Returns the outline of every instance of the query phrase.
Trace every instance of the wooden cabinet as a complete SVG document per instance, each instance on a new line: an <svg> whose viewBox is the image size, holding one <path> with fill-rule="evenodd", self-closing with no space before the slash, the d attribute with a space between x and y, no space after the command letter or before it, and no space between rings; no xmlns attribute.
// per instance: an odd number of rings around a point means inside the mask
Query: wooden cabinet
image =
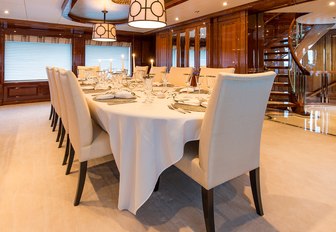
<svg viewBox="0 0 336 232"><path fill-rule="evenodd" d="M7 104L22 103L29 102L46 101L50 100L49 88L48 83L47 81L32 81L30 82L6 82L4 83L3 94L3 104Z"/></svg>
<svg viewBox="0 0 336 232"><path fill-rule="evenodd" d="M236 73L247 73L247 13L244 11L232 15L220 17L216 22L218 30L218 34L215 39L215 43L217 46L217 67L234 67Z"/></svg>

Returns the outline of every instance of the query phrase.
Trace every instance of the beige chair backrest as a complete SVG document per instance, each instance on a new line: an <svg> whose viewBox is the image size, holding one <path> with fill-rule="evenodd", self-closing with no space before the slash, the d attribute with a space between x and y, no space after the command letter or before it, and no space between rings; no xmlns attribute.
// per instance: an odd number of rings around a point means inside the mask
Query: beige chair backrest
<svg viewBox="0 0 336 232"><path fill-rule="evenodd" d="M147 74L148 72L148 68L150 67L146 66L136 66L134 72L135 73L138 71L144 71L144 74Z"/></svg>
<svg viewBox="0 0 336 232"><path fill-rule="evenodd" d="M154 66L152 67L151 68L149 74L150 74L154 75L153 80L155 82L160 82L164 81L162 79L165 74L166 76L166 73L167 67L165 66L158 67Z"/></svg>
<svg viewBox="0 0 336 232"><path fill-rule="evenodd" d="M77 80L76 76L70 71L62 72L60 72L60 77L64 93L66 100L65 105L66 105L69 127L69 136L72 144L81 162L81 148L88 146L92 143L93 137L93 129L91 117L90 113L84 94L81 89Z"/></svg>
<svg viewBox="0 0 336 232"><path fill-rule="evenodd" d="M99 68L100 70L99 66L77 66L77 73L78 78L82 79L87 77L88 76L98 76L97 71L100 71Z"/></svg>
<svg viewBox="0 0 336 232"><path fill-rule="evenodd" d="M193 72L193 68L191 67L171 67L169 73L168 75L167 73L167 78L168 82L176 86L185 86L188 79L192 77Z"/></svg>
<svg viewBox="0 0 336 232"><path fill-rule="evenodd" d="M236 68L211 68L201 67L199 76L201 85L201 88L208 87L213 88L213 86L215 82L215 80L210 81L208 78L217 78L219 74L223 72L226 73L234 73L235 69Z"/></svg>
<svg viewBox="0 0 336 232"><path fill-rule="evenodd" d="M68 124L67 110L66 107L66 100L62 84L61 83L60 76L60 72L65 72L66 70L58 68L53 68L53 69L55 76L55 81L57 88L59 99L60 106L61 112L62 123L64 127L68 134L69 127Z"/></svg>
<svg viewBox="0 0 336 232"><path fill-rule="evenodd" d="M51 103L54 107L54 96L53 91L52 82L51 78L52 72L50 67L46 67L46 71L48 80L49 90Z"/></svg>
<svg viewBox="0 0 336 232"><path fill-rule="evenodd" d="M200 166L207 175L208 188L214 187L226 181L259 167L260 149L260 140L265 111L273 82L276 74L273 72L266 72L255 74L233 74L221 73L217 79L213 92L209 100L208 107L203 120L200 136L200 145L199 150Z"/></svg>
<svg viewBox="0 0 336 232"><path fill-rule="evenodd" d="M48 82L52 84L50 86L52 89L51 94L53 95L52 100L53 98L53 105L56 112L60 117L61 113L59 98L58 93L58 92L55 79L55 75L53 69L54 68L48 67L47 66L46 71L47 69L48 81L50 77L50 82Z"/></svg>

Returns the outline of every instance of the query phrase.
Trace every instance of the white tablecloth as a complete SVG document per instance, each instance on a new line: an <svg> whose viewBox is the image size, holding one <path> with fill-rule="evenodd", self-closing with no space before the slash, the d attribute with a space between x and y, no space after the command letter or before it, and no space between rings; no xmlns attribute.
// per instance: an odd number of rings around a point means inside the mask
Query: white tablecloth
<svg viewBox="0 0 336 232"><path fill-rule="evenodd" d="M111 147L116 163L120 173L120 180L118 206L120 210L126 209L135 214L144 202L149 198L153 191L158 178L163 171L178 161L183 155L184 144L189 141L199 139L200 129L204 113L195 112L186 114L171 110L166 106L173 100L165 99L155 99L153 103L142 103L142 99L139 99L137 103L133 103L116 105L109 105L105 103L93 101L91 96L87 95L88 102L92 115L109 134Z"/></svg>

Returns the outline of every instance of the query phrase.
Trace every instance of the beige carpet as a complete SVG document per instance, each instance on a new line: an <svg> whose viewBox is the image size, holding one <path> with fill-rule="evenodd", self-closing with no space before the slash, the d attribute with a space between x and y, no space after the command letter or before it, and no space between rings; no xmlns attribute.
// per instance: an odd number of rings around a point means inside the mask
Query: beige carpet
<svg viewBox="0 0 336 232"><path fill-rule="evenodd" d="M90 162L90 168L81 203L78 207L73 207L73 202L78 174L78 162L76 161L71 174L65 177L65 167L61 165L65 147L57 148L56 132L51 132L50 121L48 121L49 103L37 103L0 107L0 231L112 231L205 231L201 204L200 187L190 179L173 167L163 173L159 192L153 193L149 200L141 207L136 216L126 211L119 211L117 207L118 185L118 173L114 163L108 158ZM261 167L262 197L265 215L260 218L255 212L249 182L248 174L241 176L215 189L215 209L216 231L296 231L336 231L336 151L335 153L336 137L314 133L298 128L265 120L262 138L261 155Z"/></svg>

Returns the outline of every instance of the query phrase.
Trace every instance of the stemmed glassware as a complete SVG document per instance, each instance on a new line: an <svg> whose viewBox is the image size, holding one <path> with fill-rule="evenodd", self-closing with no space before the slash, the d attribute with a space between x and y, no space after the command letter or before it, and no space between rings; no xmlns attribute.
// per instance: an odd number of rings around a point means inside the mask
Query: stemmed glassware
<svg viewBox="0 0 336 232"><path fill-rule="evenodd" d="M202 76L198 75L200 76L196 76L196 82L198 90L198 97L200 100L201 96L200 93L201 95L201 82Z"/></svg>
<svg viewBox="0 0 336 232"><path fill-rule="evenodd" d="M183 74L186 76L185 79L186 88L186 92L190 92L189 91L191 87L190 88L191 84L191 79L192 79L190 74Z"/></svg>
<svg viewBox="0 0 336 232"><path fill-rule="evenodd" d="M216 80L216 76L209 75L205 76L207 77L207 86L209 93L209 95L212 93L213 87Z"/></svg>
<svg viewBox="0 0 336 232"><path fill-rule="evenodd" d="M149 75L143 75L144 87L146 95L146 99L145 99L144 103L151 103L152 101L152 94L153 86L152 79L153 81L153 76Z"/></svg>
<svg viewBox="0 0 336 232"><path fill-rule="evenodd" d="M161 74L162 72L162 78L163 88L161 90L162 93L165 93L167 90L167 81L168 83L167 78L166 71L162 71Z"/></svg>

